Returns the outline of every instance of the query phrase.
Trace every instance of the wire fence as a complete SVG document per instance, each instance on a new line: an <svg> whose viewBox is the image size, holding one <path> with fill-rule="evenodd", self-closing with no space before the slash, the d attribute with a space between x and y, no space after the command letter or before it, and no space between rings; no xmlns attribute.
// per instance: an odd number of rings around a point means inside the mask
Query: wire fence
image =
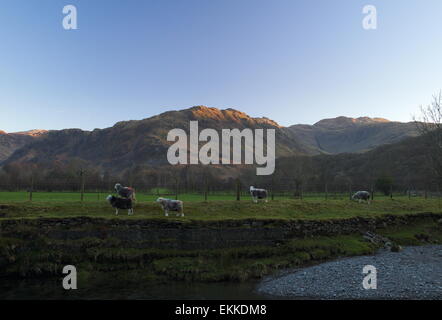
<svg viewBox="0 0 442 320"><path fill-rule="evenodd" d="M303 183L278 181L277 183L272 181L260 184L253 183L254 187L267 189L269 200L288 199L294 199L341 200L350 199L356 191L370 191L372 199L381 198L420 198L429 199L442 197L438 185L424 183L405 186L396 186L392 184L387 186L378 187L373 184L360 185L347 183ZM0 183L0 201L51 201L55 200L66 201L102 201L110 194L115 194L113 187L118 181L99 182L80 180L62 181L52 181L17 181L13 184L9 183ZM148 185L133 185L138 201L150 201L159 197L163 197L195 201L226 200L236 200L249 199L250 195L249 190L250 185L240 179L236 179L224 184L212 183L205 181L199 184L193 184L177 181L154 186Z"/></svg>

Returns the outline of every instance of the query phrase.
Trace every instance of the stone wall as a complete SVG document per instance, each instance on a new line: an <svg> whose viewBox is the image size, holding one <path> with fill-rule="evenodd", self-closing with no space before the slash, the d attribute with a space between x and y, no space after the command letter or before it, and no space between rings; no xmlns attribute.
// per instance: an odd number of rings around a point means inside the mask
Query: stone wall
<svg viewBox="0 0 442 320"><path fill-rule="evenodd" d="M130 243L131 247L148 248L194 250L239 247L261 245L271 245L289 239L316 236L327 236L365 232L396 225L411 225L418 222L428 220L438 220L442 218L442 214L422 213L402 215L386 215L375 218L366 218L358 217L346 219L326 220L256 220L252 219L242 220L202 221L169 221L165 219L150 220L144 219L108 219L81 217L69 218L11 219L0 219L0 237L7 238L17 238L30 240L34 237L44 237L48 239L69 241L87 238L114 239Z"/></svg>

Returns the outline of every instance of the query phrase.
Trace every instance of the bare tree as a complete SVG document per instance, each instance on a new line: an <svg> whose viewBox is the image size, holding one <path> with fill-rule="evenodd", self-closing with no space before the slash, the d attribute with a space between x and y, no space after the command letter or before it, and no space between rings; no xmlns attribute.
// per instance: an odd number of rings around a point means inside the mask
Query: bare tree
<svg viewBox="0 0 442 320"><path fill-rule="evenodd" d="M425 146L428 150L427 154L429 161L437 180L438 184L441 185L442 179L442 90L436 95L434 95L431 104L426 107L420 106L421 114L420 118L413 117L420 135L422 135Z"/></svg>

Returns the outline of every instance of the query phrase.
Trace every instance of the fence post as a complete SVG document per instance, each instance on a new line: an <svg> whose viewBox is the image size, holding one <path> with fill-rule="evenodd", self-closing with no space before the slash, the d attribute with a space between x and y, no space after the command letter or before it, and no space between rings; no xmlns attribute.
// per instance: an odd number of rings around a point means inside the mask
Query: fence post
<svg viewBox="0 0 442 320"><path fill-rule="evenodd" d="M329 184L325 183L325 200L328 200L328 185Z"/></svg>
<svg viewBox="0 0 442 320"><path fill-rule="evenodd" d="M85 174L85 171L82 169L80 169L79 173L81 181L81 201L85 200L84 199L85 180L84 178Z"/></svg>
<svg viewBox="0 0 442 320"><path fill-rule="evenodd" d="M240 196L241 188L241 183L239 177L236 182L236 200L239 201L240 201L241 195Z"/></svg>
<svg viewBox="0 0 442 320"><path fill-rule="evenodd" d="M349 200L352 200L352 187L350 183L349 186Z"/></svg>
<svg viewBox="0 0 442 320"><path fill-rule="evenodd" d="M440 187L440 183L438 183L437 187L438 203L438 207L440 211L441 205L441 200Z"/></svg>
<svg viewBox="0 0 442 320"><path fill-rule="evenodd" d="M178 190L179 186L178 179L177 177L175 180L176 183L175 188L175 200L178 200Z"/></svg>
<svg viewBox="0 0 442 320"><path fill-rule="evenodd" d="M33 200L33 196L34 182L34 177L35 176L31 175L31 184L29 194L29 201L32 201Z"/></svg>
<svg viewBox="0 0 442 320"><path fill-rule="evenodd" d="M208 197L208 180L207 175L205 175L204 180L204 198L207 203Z"/></svg>
<svg viewBox="0 0 442 320"><path fill-rule="evenodd" d="M391 183L390 188L390 199L393 199L393 186Z"/></svg>

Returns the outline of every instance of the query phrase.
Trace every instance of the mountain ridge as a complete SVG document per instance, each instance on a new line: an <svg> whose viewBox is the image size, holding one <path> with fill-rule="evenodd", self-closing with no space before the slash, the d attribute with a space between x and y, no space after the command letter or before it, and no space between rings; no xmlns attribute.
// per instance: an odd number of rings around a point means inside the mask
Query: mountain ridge
<svg viewBox="0 0 442 320"><path fill-rule="evenodd" d="M72 159L80 159L100 167L120 169L139 164L143 162L153 166L166 164L167 149L171 143L166 140L168 131L175 128L189 129L189 121L198 120L200 129L213 128L219 132L223 129L265 128L276 130L276 157L298 155L333 154L347 152L364 152L384 144L393 143L418 134L414 123L395 122L380 118L358 117L360 118L339 117L320 120L313 125L296 125L285 127L266 117L252 117L241 111L232 108L222 109L204 106L195 106L187 109L167 111L154 116L139 120L119 121L111 127L89 131L79 129L47 130L36 130L0 135L0 161L4 164L27 162L50 163Z"/></svg>
<svg viewBox="0 0 442 320"><path fill-rule="evenodd" d="M325 119L319 121L313 125L295 125L288 127L292 132L304 142L319 153L333 154L344 153L366 152L376 147L381 145L394 143L410 137L415 137L419 134L415 123L411 122L405 123L392 121L382 118L372 118L366 117L352 118L340 116L335 118Z"/></svg>
<svg viewBox="0 0 442 320"><path fill-rule="evenodd" d="M286 156L309 153L308 149L295 138L292 133L279 126L276 122L266 118L253 118L242 112L230 108L222 110L202 106L199 106L177 111L169 111L146 119L125 121L118 122L112 127L90 131L84 131L80 129L69 129L49 131L43 139L36 140L16 150L11 156L4 160L4 164L28 162L41 163L47 163L64 162L70 159L79 159L106 169L119 170L135 165L144 164L154 166L167 164L167 149L173 143L167 141L167 134L171 129L180 128L188 132L190 120L198 120L200 129L211 128L219 132L223 129L265 128L276 130L277 141L276 152L279 156Z"/></svg>
<svg viewBox="0 0 442 320"><path fill-rule="evenodd" d="M0 130L0 163L6 159L10 156L17 150L29 143L33 140L41 137L49 131L43 130L34 129L32 130L18 132L8 133L4 131Z"/></svg>

